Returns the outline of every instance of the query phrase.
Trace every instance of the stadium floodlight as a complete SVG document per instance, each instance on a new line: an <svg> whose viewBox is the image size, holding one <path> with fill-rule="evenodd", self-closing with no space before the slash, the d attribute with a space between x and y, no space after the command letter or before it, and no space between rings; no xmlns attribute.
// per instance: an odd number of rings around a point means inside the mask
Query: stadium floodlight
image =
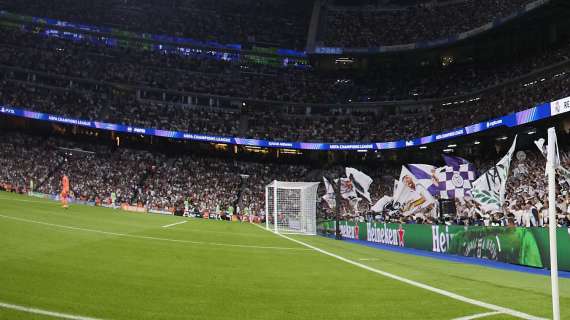
<svg viewBox="0 0 570 320"><path fill-rule="evenodd" d="M265 187L265 204L266 208L265 212L266 224L266 228L277 233L283 233L316 235L316 205L318 182L290 182L274 181Z"/></svg>

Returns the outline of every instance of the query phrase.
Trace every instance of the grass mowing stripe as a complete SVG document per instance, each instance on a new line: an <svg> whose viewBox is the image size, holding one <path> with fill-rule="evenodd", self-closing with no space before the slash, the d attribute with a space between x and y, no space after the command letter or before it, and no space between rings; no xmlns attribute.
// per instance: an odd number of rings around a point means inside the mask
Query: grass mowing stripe
<svg viewBox="0 0 570 320"><path fill-rule="evenodd" d="M59 206L59 202L53 200L47 199L30 200L28 199L14 199L10 198L0 197L0 201L13 201L18 202L37 203L45 204L47 203L51 203L51 204Z"/></svg>
<svg viewBox="0 0 570 320"><path fill-rule="evenodd" d="M167 228L178 225L183 224L188 222L187 220L185 221L183 221L170 224L162 226L162 228Z"/></svg>
<svg viewBox="0 0 570 320"><path fill-rule="evenodd" d="M51 317L63 319L80 320L100 320L102 319L95 318L76 315L67 314L40 309L11 304L0 302L0 308L10 309L34 314L43 315Z"/></svg>
<svg viewBox="0 0 570 320"><path fill-rule="evenodd" d="M492 312L476 314L474 315L457 318L453 319L454 320L470 320L482 318L491 316L496 315L502 314L503 313L496 311L498 312Z"/></svg>
<svg viewBox="0 0 570 320"><path fill-rule="evenodd" d="M460 301L484 308L513 316L519 318L529 320L546 320L542 318L531 315L515 310L495 305L481 301L469 298L441 289L437 288L412 280L383 271L351 260L311 245L301 241L282 234L276 233L279 236L331 257L347 263L386 277L417 287ZM266 230L264 227L258 226L261 229Z"/></svg>
<svg viewBox="0 0 570 320"><path fill-rule="evenodd" d="M60 207L60 203L49 199L39 199L35 200L31 199L15 199L3 197L0 197L0 201L10 201L30 203L45 204L54 205L52 206ZM213 231L209 230L195 229L186 229L186 231L196 233L201 233L224 234L230 234L235 236L254 237L260 237L260 234L252 234L236 232ZM213 220L203 219L195 219L191 218L187 221L192 221L192 224L205 223L211 222ZM121 214L128 215L130 214L135 215L140 215L121 210ZM73 204L74 207L90 207L85 205L81 204ZM103 208L102 206L98 208Z"/></svg>
<svg viewBox="0 0 570 320"><path fill-rule="evenodd" d="M164 238L147 236L136 235L99 230L76 227L63 225L55 224L34 220L19 218L11 216L0 215L0 218L3 218L17 221L55 227L64 229L88 232L109 235L139 239L150 240L163 241L179 243L193 244L214 246L223 247L247 248L254 249L279 250L298 251L311 251L310 249L291 247L265 246L247 245L233 244L209 242L185 240Z"/></svg>

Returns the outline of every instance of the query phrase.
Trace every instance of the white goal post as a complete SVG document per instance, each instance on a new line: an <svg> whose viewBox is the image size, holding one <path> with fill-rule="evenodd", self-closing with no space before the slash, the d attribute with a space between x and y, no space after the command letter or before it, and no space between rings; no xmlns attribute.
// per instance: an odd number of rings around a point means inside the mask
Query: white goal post
<svg viewBox="0 0 570 320"><path fill-rule="evenodd" d="M265 208L266 228L278 233L286 233L299 234L316 235L316 205L318 182L290 182L274 181L265 187Z"/></svg>

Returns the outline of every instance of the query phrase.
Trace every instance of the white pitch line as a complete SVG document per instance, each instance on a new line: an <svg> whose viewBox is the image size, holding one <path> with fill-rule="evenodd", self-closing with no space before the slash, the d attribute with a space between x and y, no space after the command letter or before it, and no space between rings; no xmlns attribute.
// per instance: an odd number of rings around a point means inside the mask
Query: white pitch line
<svg viewBox="0 0 570 320"><path fill-rule="evenodd" d="M184 221L179 222L166 225L162 226L162 228L167 228L178 225L183 224L189 222L186 220Z"/></svg>
<svg viewBox="0 0 570 320"><path fill-rule="evenodd" d="M178 243L182 243L214 246L243 248L260 249L282 250L293 251L311 251L310 249L291 247L265 246L231 244L197 241L173 239L129 234L105 231L100 230L83 228L49 223L34 220L26 219L3 215L0 214L0 218L3 218L17 221L55 227L64 229L88 232L108 235L131 238L149 240L162 241Z"/></svg>
<svg viewBox="0 0 570 320"><path fill-rule="evenodd" d="M255 234L251 234L235 232L212 231L210 230L191 229L186 231L191 232L209 233L220 234L230 234L236 236L258 237L261 235ZM3 200L10 201L22 202L35 203L46 203L46 202L49 204L58 205L59 207L59 203L54 202L49 199L44 199L47 201L37 200L14 199L0 197L0 201L5 201ZM193 221L195 222L199 222L203 221L206 222L210 220L202 219L197 219Z"/></svg>
<svg viewBox="0 0 570 320"><path fill-rule="evenodd" d="M51 317L63 319L80 320L100 320L102 319L95 318L76 315L68 314L57 312L50 311L41 309L28 307L12 304L0 302L0 308L10 309L34 314L43 315Z"/></svg>
<svg viewBox="0 0 570 320"><path fill-rule="evenodd" d="M491 312L475 314L474 315L457 318L453 319L454 320L470 320L482 318L495 315L502 314L501 312L495 311L496 312Z"/></svg>
<svg viewBox="0 0 570 320"><path fill-rule="evenodd" d="M546 320L546 319L527 314L519 311L480 301L441 289L437 288L412 280L386 272L343 257L295 239L288 237L288 236L270 231L271 232L279 236L331 257L366 270L404 283L430 291L456 300L491 310L506 314L519 318L529 320Z"/></svg>

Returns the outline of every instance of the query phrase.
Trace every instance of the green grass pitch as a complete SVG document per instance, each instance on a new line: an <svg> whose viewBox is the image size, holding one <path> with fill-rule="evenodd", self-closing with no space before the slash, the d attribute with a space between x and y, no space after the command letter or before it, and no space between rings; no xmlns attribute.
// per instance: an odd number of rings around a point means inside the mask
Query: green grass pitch
<svg viewBox="0 0 570 320"><path fill-rule="evenodd" d="M58 203L0 192L0 319L54 319L50 316L1 306L7 304L84 317L103 319L453 319L493 311L420 288L374 273L326 255L246 223L235 223L132 213L116 210L74 205L68 210L61 209ZM549 277L494 269L384 251L320 237L296 236L294 238L329 252L383 271L470 298L545 318L551 317ZM570 320L570 280L560 279L562 317ZM495 314L481 319L516 319L508 314ZM163 226L184 220L189 222L167 228Z"/></svg>

